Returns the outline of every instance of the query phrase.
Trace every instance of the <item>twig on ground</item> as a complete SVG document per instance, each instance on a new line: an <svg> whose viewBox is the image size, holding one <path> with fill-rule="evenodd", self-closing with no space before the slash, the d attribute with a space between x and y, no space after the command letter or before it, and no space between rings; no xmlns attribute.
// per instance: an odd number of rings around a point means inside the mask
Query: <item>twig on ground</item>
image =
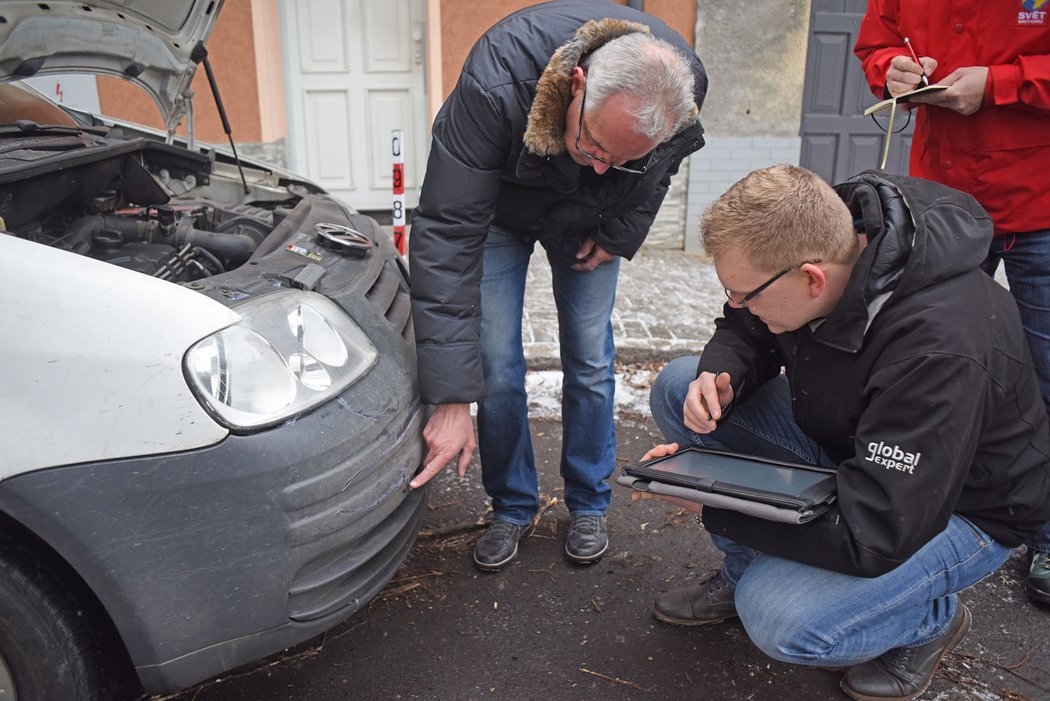
<svg viewBox="0 0 1050 701"><path fill-rule="evenodd" d="M420 579L428 577L439 577L445 575L445 573L440 571L433 570L420 574L401 577L390 580L387 584L387 586L396 584L407 581Z"/></svg>
<svg viewBox="0 0 1050 701"><path fill-rule="evenodd" d="M454 535L458 535L485 528L487 524L478 522L473 522L469 523L463 523L432 529L421 531L418 536L418 540L438 539Z"/></svg>
<svg viewBox="0 0 1050 701"><path fill-rule="evenodd" d="M383 590L378 596L377 598L386 599L402 594L422 586L420 582L416 581L404 585Z"/></svg>
<svg viewBox="0 0 1050 701"><path fill-rule="evenodd" d="M541 500L546 500L541 505L537 513L532 522L533 532L538 525L542 516L560 501L557 497L545 496L541 496Z"/></svg>
<svg viewBox="0 0 1050 701"><path fill-rule="evenodd" d="M432 511L454 505L458 502L454 501L449 501L438 504L428 504L428 510Z"/></svg>
<svg viewBox="0 0 1050 701"><path fill-rule="evenodd" d="M1045 686L1028 677L1017 672L1016 669L1027 663L1035 650L1030 650L1019 662L1009 665L975 655L956 651L948 654L958 657L967 659L999 668L1032 685L1038 688L1046 691L1050 691L1050 687Z"/></svg>
<svg viewBox="0 0 1050 701"><path fill-rule="evenodd" d="M614 683L633 688L649 693L653 690L645 688L634 682L618 678L612 677L580 667L579 671L610 681Z"/></svg>

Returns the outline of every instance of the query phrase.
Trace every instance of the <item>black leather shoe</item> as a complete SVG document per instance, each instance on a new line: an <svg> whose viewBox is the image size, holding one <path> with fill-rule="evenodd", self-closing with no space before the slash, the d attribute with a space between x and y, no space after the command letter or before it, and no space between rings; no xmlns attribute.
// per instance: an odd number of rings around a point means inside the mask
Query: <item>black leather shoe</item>
<svg viewBox="0 0 1050 701"><path fill-rule="evenodd" d="M940 637L924 645L890 650L874 660L849 668L839 685L847 695L859 701L908 701L921 695L929 685L941 659L963 639L970 628L971 616L967 606L960 604L947 631Z"/></svg>
<svg viewBox="0 0 1050 701"><path fill-rule="evenodd" d="M574 563L583 564L591 564L598 561L607 551L609 543L606 520L605 516L582 515L573 517L565 542L565 552L568 559Z"/></svg>
<svg viewBox="0 0 1050 701"><path fill-rule="evenodd" d="M476 567L483 571L499 571L516 557L518 549L518 542L529 526L521 526L497 519L492 521L485 533L475 545L473 557Z"/></svg>
<svg viewBox="0 0 1050 701"><path fill-rule="evenodd" d="M654 600L653 609L654 617L666 623L690 626L702 625L718 623L737 616L734 599L735 589L718 572L702 583L670 591L660 595Z"/></svg>

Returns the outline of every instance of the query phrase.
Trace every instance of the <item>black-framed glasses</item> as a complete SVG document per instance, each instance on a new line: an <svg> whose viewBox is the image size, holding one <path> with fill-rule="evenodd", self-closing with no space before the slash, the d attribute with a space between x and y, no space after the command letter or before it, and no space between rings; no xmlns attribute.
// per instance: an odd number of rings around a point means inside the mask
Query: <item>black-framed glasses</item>
<svg viewBox="0 0 1050 701"><path fill-rule="evenodd" d="M646 163L641 169L636 169L615 164L585 150L580 145L586 96L586 87L584 87L583 95L581 101L578 129L575 145L576 149L585 156L590 159L604 164L617 171L640 175L645 174L648 166L648 162L652 156L651 151Z"/></svg>
<svg viewBox="0 0 1050 701"><path fill-rule="evenodd" d="M894 120L897 110L897 103L895 99L888 109L872 112L870 116L878 128L886 134L884 144L882 158L879 169L884 171L888 158L891 136L902 132L910 125L912 110L907 110L907 115L903 125L894 129Z"/></svg>
<svg viewBox="0 0 1050 701"><path fill-rule="evenodd" d="M764 283L742 297L738 300L732 297L730 290L723 288L727 299L733 304L743 308L747 308L748 303L760 294L772 284L785 275L799 268L803 265L808 263L813 264L819 263L820 259L801 262L780 271Z"/></svg>

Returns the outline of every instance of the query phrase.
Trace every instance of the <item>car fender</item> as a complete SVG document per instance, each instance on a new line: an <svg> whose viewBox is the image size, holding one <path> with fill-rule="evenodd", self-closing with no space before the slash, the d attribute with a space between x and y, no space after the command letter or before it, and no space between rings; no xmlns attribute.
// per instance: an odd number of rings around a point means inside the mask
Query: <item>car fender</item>
<svg viewBox="0 0 1050 701"><path fill-rule="evenodd" d="M0 337L0 446L0 479L46 467L179 451L216 444L229 432L211 418L191 392L183 376L182 357L193 343L240 320L238 314L218 302L180 286L58 249L0 234L0 306L4 311L4 327Z"/></svg>

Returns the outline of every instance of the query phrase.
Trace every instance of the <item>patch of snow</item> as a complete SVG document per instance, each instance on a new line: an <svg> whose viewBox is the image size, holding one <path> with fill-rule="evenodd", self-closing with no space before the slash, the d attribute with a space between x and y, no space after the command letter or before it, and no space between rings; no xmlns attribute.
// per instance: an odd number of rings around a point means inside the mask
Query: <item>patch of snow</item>
<svg viewBox="0 0 1050 701"><path fill-rule="evenodd" d="M648 366L628 366L623 368L618 367L615 376L616 383L615 394L615 415L618 420L622 416L640 417L649 415L649 387L658 371ZM526 378L526 389L529 399L529 414L531 418L553 419L557 420L561 418L562 372L556 370L528 372Z"/></svg>

